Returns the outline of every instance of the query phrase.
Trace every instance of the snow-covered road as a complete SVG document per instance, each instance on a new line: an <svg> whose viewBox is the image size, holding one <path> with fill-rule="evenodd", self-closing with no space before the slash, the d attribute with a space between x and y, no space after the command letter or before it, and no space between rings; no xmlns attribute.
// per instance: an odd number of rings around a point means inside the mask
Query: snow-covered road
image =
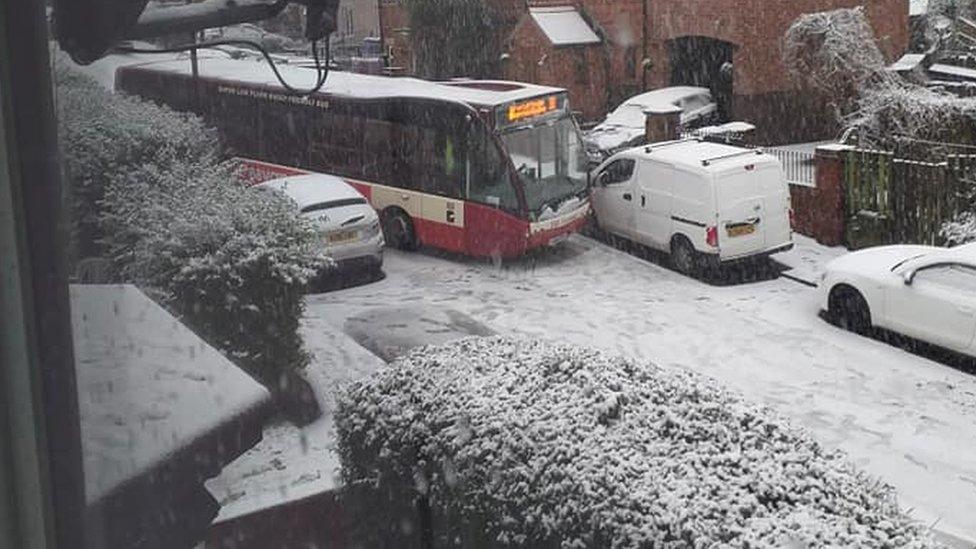
<svg viewBox="0 0 976 549"><path fill-rule="evenodd" d="M308 314L343 330L367 317L377 322L376 331L403 329L404 319L383 311L414 309L435 317L460 313L498 333L515 333L586 344L709 375L752 398L770 405L813 433L823 444L844 449L859 465L898 487L902 504L919 518L949 532L976 539L976 378L886 344L840 331L818 318L815 291L785 278L721 287L685 277L662 267L577 235L558 252L501 267L481 261L388 251L385 281L308 298Z"/></svg>

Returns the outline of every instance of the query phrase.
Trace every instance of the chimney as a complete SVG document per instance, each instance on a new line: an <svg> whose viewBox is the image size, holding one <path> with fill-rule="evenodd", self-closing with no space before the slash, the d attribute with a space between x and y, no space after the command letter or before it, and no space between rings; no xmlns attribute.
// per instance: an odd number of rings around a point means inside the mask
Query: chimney
<svg viewBox="0 0 976 549"><path fill-rule="evenodd" d="M651 143L674 140L680 138L679 132L681 108L676 106L658 107L648 107L644 110L645 118L645 143Z"/></svg>

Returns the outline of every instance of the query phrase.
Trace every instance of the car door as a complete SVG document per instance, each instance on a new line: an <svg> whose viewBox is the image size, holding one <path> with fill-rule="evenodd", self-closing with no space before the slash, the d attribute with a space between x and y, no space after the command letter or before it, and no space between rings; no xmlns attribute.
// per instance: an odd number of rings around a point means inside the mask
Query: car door
<svg viewBox="0 0 976 549"><path fill-rule="evenodd" d="M610 162L603 168L597 172L591 198L591 202L600 227L609 232L630 238L633 238L634 214L634 175L636 163L634 159L622 158Z"/></svg>
<svg viewBox="0 0 976 549"><path fill-rule="evenodd" d="M888 286L886 298L890 327L900 333L958 351L971 350L976 333L976 271L973 267L954 263L945 263L925 267L915 271L909 282Z"/></svg>
<svg viewBox="0 0 976 549"><path fill-rule="evenodd" d="M670 165L650 160L641 160L639 169L640 173L635 186L635 238L646 245L661 249L667 249L671 237L674 175L674 168Z"/></svg>

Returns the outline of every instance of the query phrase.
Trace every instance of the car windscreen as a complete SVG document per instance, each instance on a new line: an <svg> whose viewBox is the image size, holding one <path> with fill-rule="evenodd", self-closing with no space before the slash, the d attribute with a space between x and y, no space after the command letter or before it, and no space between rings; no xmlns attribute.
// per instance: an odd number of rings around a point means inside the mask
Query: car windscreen
<svg viewBox="0 0 976 549"><path fill-rule="evenodd" d="M301 208L301 213L307 213L329 209L353 205L360 204L368 204L365 198L359 197L361 198L349 198L316 203Z"/></svg>

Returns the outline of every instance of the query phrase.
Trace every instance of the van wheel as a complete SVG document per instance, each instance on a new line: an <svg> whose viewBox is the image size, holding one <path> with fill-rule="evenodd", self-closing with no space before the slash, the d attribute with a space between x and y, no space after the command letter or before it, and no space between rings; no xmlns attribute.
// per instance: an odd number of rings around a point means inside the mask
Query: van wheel
<svg viewBox="0 0 976 549"><path fill-rule="evenodd" d="M872 325L869 307L860 292L852 287L840 284L831 291L828 302L828 316L831 322L841 328L863 336L870 331Z"/></svg>
<svg viewBox="0 0 976 549"><path fill-rule="evenodd" d="M385 240L392 247L404 250L415 250L418 244L414 227L410 218L404 211L397 209L384 210L382 226Z"/></svg>
<svg viewBox="0 0 976 549"><path fill-rule="evenodd" d="M686 275L695 276L699 274L701 263L697 252L687 238L681 236L677 236L672 240L670 253L672 263L675 269Z"/></svg>

